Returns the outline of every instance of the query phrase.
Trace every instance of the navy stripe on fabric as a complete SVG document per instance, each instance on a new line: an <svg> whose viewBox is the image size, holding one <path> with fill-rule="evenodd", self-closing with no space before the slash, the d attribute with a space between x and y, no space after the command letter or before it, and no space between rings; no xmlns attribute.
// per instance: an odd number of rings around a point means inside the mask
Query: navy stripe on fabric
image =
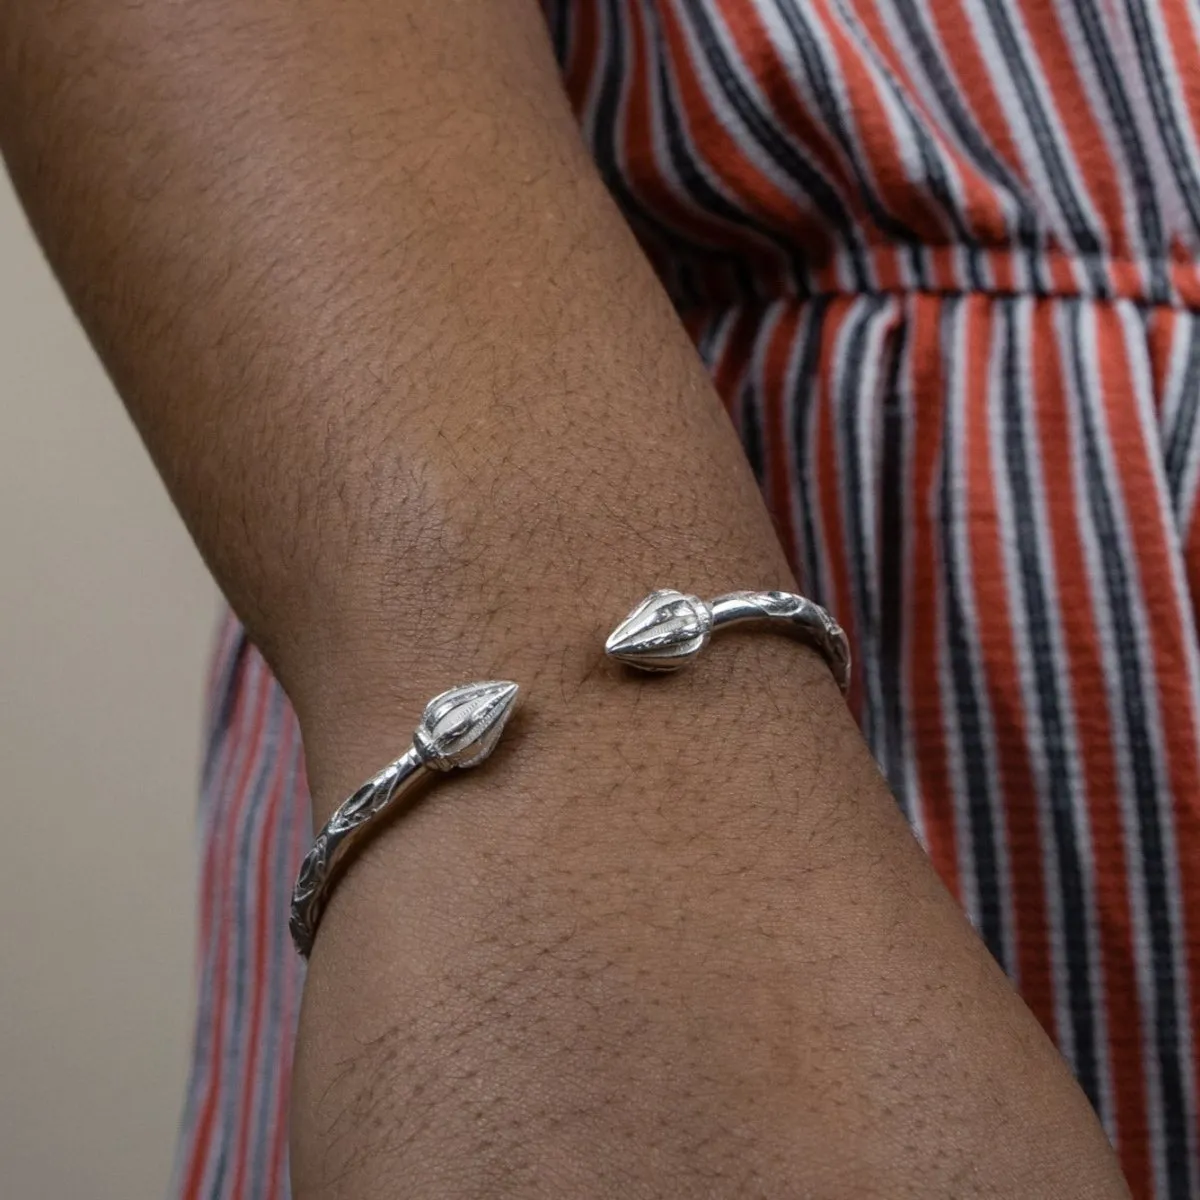
<svg viewBox="0 0 1200 1200"><path fill-rule="evenodd" d="M828 599L828 584L821 560L820 545L814 520L815 503L809 465L812 461L810 447L813 410L822 337L831 301L827 298L816 298L807 306L796 345L798 359L792 387L790 436L792 440L792 455L798 472L794 482L801 520L804 555L802 569L805 587L814 598Z"/></svg>
<svg viewBox="0 0 1200 1200"><path fill-rule="evenodd" d="M1134 3L1127 0L1125 5L1142 69L1141 73L1147 87L1157 124L1157 130L1167 154L1175 180L1188 211L1194 235L1200 238L1200 181L1197 177L1192 156L1188 154L1187 143L1168 83L1167 66L1159 54L1145 1Z"/></svg>
<svg viewBox="0 0 1200 1200"><path fill-rule="evenodd" d="M1175 971L1171 910L1166 890L1166 869L1158 800L1167 783L1158 776L1148 723L1154 719L1143 690L1148 673L1139 656L1138 618L1135 614L1128 545L1121 532L1116 512L1118 502L1111 492L1100 448L1104 437L1092 408L1103 403L1082 382L1088 378L1082 327L1083 315L1080 302L1067 302L1074 372L1080 389L1080 409L1090 505L1102 561L1103 581L1115 632L1114 647L1118 663L1138 819L1154 990L1154 1029L1166 1140L1168 1200L1189 1200L1187 1131L1183 1124L1183 1084L1178 1056L1179 1016L1175 1008Z"/></svg>
<svg viewBox="0 0 1200 1200"><path fill-rule="evenodd" d="M871 218L881 231L901 245L911 248L919 244L919 239L913 230L890 213L877 195L861 148L843 117L843 104L836 90L834 80L825 65L825 59L808 14L793 0L780 0L779 10L786 26L793 36L807 82L812 89L822 120L837 141L852 169L862 199Z"/></svg>
<svg viewBox="0 0 1200 1200"><path fill-rule="evenodd" d="M958 481L967 475L961 425L964 420L962 395L964 362L948 348L963 346L957 328L965 318L965 301L957 297L946 301L942 316L944 357L943 370L950 394L947 406L941 479L940 546L944 565L946 638L953 697L952 718L957 728L964 785L969 798L968 819L979 932L993 955L1011 974L1013 964L1004 915L996 824L999 808L988 765L991 755L985 730L983 709L986 702L973 653L979 639L967 616L962 580L970 574L970 564L961 560L960 537L967 520L960 507Z"/></svg>
<svg viewBox="0 0 1200 1200"><path fill-rule="evenodd" d="M1185 494L1185 482L1189 467L1193 465L1200 450L1196 445L1197 417L1200 412L1200 321L1193 313L1181 316L1180 321L1186 323L1187 341L1187 359L1180 387L1179 407L1169 433L1165 453L1165 471L1177 521L1183 523L1188 515L1188 499Z"/></svg>
<svg viewBox="0 0 1200 1200"><path fill-rule="evenodd" d="M1089 909L1074 814L1074 793L1067 755L1070 743L1064 711L1070 702L1062 693L1067 673L1052 631L1052 581L1043 578L1042 563L1046 561L1044 513L1035 497L1038 455L1027 422L1030 376L1018 340L1019 300L1000 303L1003 372L1001 398L1006 462L1012 497L1015 547L1019 565L1023 635L1029 643L1036 702L1029 719L1038 721L1046 763L1045 796L1051 819L1056 867L1053 877L1061 892L1058 910L1061 915L1073 1063L1080 1085L1095 1107L1100 1108L1095 1019L1091 983L1092 966L1086 920Z"/></svg>
<svg viewBox="0 0 1200 1200"><path fill-rule="evenodd" d="M859 432L863 405L873 404L876 397L863 395L863 375L868 366L866 356L872 324L892 303L891 298L867 297L856 302L846 328L842 330L838 366L833 376L832 417L838 426L839 473L846 540L845 556L850 573L855 626L867 669L861 673L869 698L863 714L863 733L872 744L876 743L875 719L882 707L877 670L879 637L876 623L875 570L867 552L866 526L874 520L866 508L874 498L864 473L871 468L865 460L875 448L864 444Z"/></svg>
<svg viewBox="0 0 1200 1200"><path fill-rule="evenodd" d="M861 233L851 219L842 200L824 176L784 138L771 120L756 103L731 62L725 55L713 21L703 5L696 5L688 10L697 40L725 100L740 119L747 132L787 178L795 182L842 238L848 253L855 287L864 291L871 287L871 277Z"/></svg>
<svg viewBox="0 0 1200 1200"><path fill-rule="evenodd" d="M904 574L909 555L909 532L914 504L909 492L906 466L911 450L910 414L905 411L900 381L909 379L911 370L908 321L901 321L896 335L882 392L882 420L878 515L879 561L879 676L882 711L877 727L878 757L895 795L911 823L914 813L902 751L907 738L904 714L905 687L903 673L905 607L909 603Z"/></svg>
<svg viewBox="0 0 1200 1200"><path fill-rule="evenodd" d="M1020 99L1022 111L1034 135L1034 143L1047 175L1056 202L1066 218L1071 238L1089 276L1093 293L1101 299L1109 294L1107 275L1098 260L1105 248L1083 209L1070 177L1059 142L1055 123L1044 107L1007 6L988 2L984 7L1003 54L1004 65Z"/></svg>
<svg viewBox="0 0 1200 1200"><path fill-rule="evenodd" d="M1074 0L1074 7L1084 35L1097 77L1114 121L1137 200L1137 214L1151 269L1151 301L1161 303L1169 299L1170 287L1162 267L1161 256L1165 248L1157 191L1125 87L1106 33L1104 19L1093 0Z"/></svg>

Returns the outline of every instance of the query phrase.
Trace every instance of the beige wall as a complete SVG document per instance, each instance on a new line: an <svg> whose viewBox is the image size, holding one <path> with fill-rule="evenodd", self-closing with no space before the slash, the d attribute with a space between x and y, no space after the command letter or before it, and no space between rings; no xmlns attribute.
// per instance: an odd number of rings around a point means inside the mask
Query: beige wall
<svg viewBox="0 0 1200 1200"><path fill-rule="evenodd" d="M139 1200L161 1196L167 1180L190 1031L194 868L192 834L203 666L215 611L214 591L141 446L41 259L0 170L0 782L0 1196L7 1200Z"/></svg>

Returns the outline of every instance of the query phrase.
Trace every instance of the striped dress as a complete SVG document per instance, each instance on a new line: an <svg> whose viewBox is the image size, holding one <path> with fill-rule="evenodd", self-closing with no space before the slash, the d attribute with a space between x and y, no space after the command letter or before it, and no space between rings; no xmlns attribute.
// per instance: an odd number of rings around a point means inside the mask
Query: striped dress
<svg viewBox="0 0 1200 1200"><path fill-rule="evenodd" d="M859 663L850 699L872 748L938 871L1072 1067L1116 1147L1135 1197L1183 1200L1200 1196L1197 1041L1200 1037L1200 665L1196 629L1200 563L1200 0L546 0L547 19L571 100L600 169L676 302L736 425L803 589L840 616ZM302 968L286 936L287 893L310 834L300 736L284 694L231 618L217 646L200 823L203 838L195 1052L172 1193L191 1198L287 1196L286 1110Z"/></svg>

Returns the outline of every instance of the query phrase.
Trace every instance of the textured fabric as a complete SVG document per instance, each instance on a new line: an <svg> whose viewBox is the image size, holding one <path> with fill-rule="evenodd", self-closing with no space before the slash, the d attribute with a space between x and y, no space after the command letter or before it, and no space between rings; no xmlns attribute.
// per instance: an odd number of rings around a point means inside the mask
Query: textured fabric
<svg viewBox="0 0 1200 1200"><path fill-rule="evenodd" d="M1200 466L1200 0L550 0L546 10L570 95L601 170L680 308L735 422L803 588L837 614L853 640L858 665L850 699L867 737L936 867L1064 1055L1102 1118L1138 1200L1199 1196L1197 1047L1200 1028L1200 696L1195 599L1200 593L1200 524L1194 519ZM287 892L310 830L297 727L277 684L231 622L218 651L201 817L204 852L196 1054L177 1166L176 1193L191 1197L286 1196L284 1110L302 969L285 936Z"/></svg>

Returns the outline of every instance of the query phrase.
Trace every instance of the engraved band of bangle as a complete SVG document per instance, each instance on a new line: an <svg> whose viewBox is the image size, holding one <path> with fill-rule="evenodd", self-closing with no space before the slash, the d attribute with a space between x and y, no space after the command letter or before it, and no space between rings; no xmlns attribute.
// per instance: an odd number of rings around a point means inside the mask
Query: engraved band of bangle
<svg viewBox="0 0 1200 1200"><path fill-rule="evenodd" d="M512 711L519 687L508 680L465 684L437 695L426 707L410 748L345 800L324 826L302 863L292 895L289 927L298 952L307 959L330 895L350 856L430 773L475 766L490 756Z"/></svg>
<svg viewBox="0 0 1200 1200"><path fill-rule="evenodd" d="M606 655L643 671L674 671L692 661L703 649L716 629L755 622L780 627L821 653L843 693L850 682L851 656L845 632L823 607L802 596L781 591L740 591L722 595L709 602L670 588L653 591L625 617L605 642Z"/></svg>

